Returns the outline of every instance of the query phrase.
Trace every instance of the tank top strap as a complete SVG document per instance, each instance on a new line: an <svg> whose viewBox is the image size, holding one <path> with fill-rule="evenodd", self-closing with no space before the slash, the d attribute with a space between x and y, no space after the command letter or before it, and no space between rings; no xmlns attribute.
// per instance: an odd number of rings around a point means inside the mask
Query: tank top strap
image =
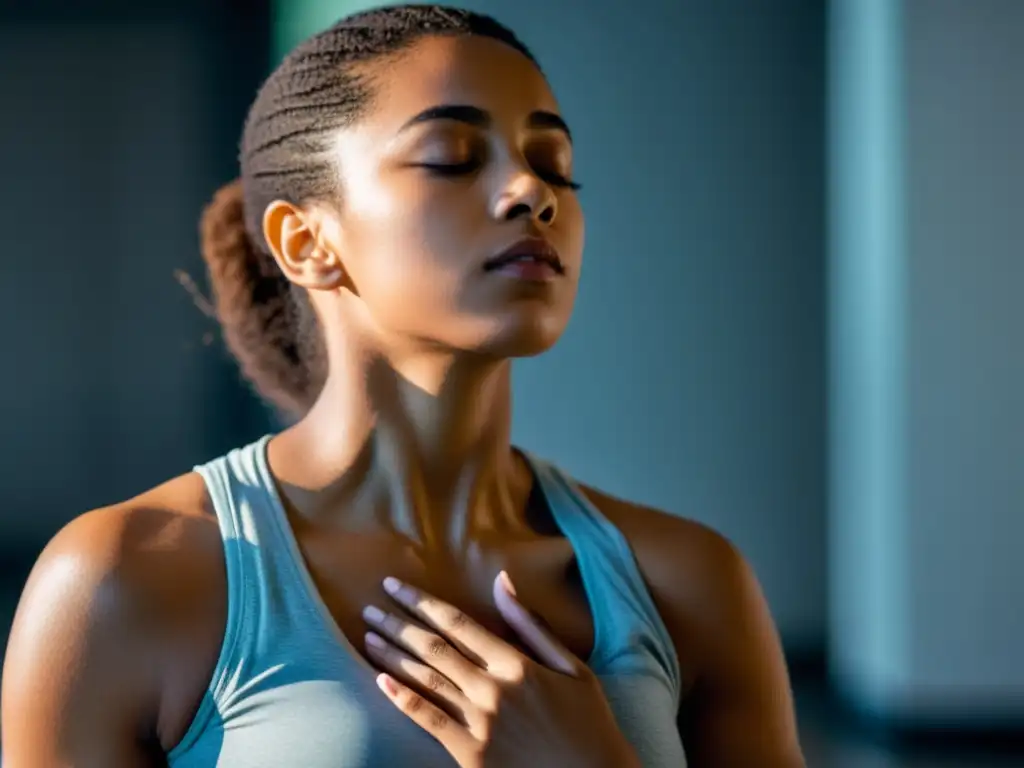
<svg viewBox="0 0 1024 768"><path fill-rule="evenodd" d="M305 587L298 576L296 547L282 526L288 525L276 501L276 489L266 467L266 446L271 438L269 434L256 441L192 469L203 478L216 515L222 539L225 562L227 594L227 617L221 649L208 689L186 735L170 754L170 758L184 753L204 729L236 700L264 687L281 683L282 666L276 663L280 649L287 647L299 628L307 635L316 633L322 623L304 599Z"/></svg>
<svg viewBox="0 0 1024 768"><path fill-rule="evenodd" d="M592 502L572 478L554 464L523 452L546 499L555 522L574 549L595 625L594 651L588 663L599 674L656 673L663 678L678 702L681 692L681 676L678 658L673 641L655 605L630 545L623 534Z"/></svg>

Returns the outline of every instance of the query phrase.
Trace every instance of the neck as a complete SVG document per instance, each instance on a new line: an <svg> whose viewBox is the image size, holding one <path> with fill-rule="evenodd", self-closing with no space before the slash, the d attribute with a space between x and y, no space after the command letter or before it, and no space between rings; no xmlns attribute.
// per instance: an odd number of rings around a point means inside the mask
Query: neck
<svg viewBox="0 0 1024 768"><path fill-rule="evenodd" d="M331 357L331 369L321 396L303 420L271 444L271 460L291 502L304 514L364 529L388 529L412 540L425 550L437 553L464 553L471 543L488 533L510 528L521 516L524 486L510 447L510 362L483 361L443 352L417 352L387 357L349 343Z"/></svg>

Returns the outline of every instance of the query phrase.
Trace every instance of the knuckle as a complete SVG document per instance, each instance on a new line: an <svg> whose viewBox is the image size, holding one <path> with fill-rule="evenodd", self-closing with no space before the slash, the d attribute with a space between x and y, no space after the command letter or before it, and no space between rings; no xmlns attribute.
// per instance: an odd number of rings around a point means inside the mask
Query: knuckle
<svg viewBox="0 0 1024 768"><path fill-rule="evenodd" d="M425 705L425 700L420 696L413 693L409 693L404 700L402 704L403 711L410 715L414 715L420 712Z"/></svg>
<svg viewBox="0 0 1024 768"><path fill-rule="evenodd" d="M441 692L448 688L448 682L444 676L436 672L431 672L427 677L424 683L427 689L433 692Z"/></svg>
<svg viewBox="0 0 1024 768"><path fill-rule="evenodd" d="M446 728L450 723L450 718L443 712L439 710L435 710L429 717L429 726L431 730L437 731Z"/></svg>
<svg viewBox="0 0 1024 768"><path fill-rule="evenodd" d="M433 636L428 641L426 649L427 655L432 659L443 659L449 657L451 647L443 640L439 637Z"/></svg>
<svg viewBox="0 0 1024 768"><path fill-rule="evenodd" d="M458 609L453 608L448 611L444 622L446 627L451 631L458 631L468 627L471 621L468 615L464 612Z"/></svg>

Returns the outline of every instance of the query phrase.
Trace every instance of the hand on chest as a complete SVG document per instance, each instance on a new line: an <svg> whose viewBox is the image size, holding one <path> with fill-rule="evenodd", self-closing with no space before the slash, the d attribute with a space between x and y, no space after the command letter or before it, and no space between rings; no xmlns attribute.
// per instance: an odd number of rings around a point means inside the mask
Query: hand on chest
<svg viewBox="0 0 1024 768"><path fill-rule="evenodd" d="M430 556L393 537L344 533L301 536L299 543L305 563L321 598L338 627L355 647L361 647L366 626L360 614L366 605L376 605L386 610L402 610L383 592L382 581L391 575L456 606L496 635L520 648L517 638L502 619L492 599L494 578L503 569L513 576L521 602L549 626L557 637L580 658L586 659L592 650L594 634L593 620L571 547L567 539L550 537L487 548L481 547L465 558Z"/></svg>

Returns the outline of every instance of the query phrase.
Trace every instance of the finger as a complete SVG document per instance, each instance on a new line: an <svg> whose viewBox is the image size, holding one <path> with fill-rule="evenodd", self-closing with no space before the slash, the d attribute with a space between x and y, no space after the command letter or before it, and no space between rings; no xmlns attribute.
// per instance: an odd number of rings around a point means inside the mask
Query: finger
<svg viewBox="0 0 1024 768"><path fill-rule="evenodd" d="M384 673L377 677L377 685L395 706L414 722L440 742L451 755L455 756L468 754L472 749L475 739L465 727L456 722L445 712L409 687L388 674Z"/></svg>
<svg viewBox="0 0 1024 768"><path fill-rule="evenodd" d="M548 630L519 602L510 578L505 571L501 571L495 580L493 594L498 610L524 643L534 652L541 663L557 671L579 677L585 665Z"/></svg>
<svg viewBox="0 0 1024 768"><path fill-rule="evenodd" d="M396 579L390 578L384 580L384 589L411 613L444 636L480 660L480 665L495 677L514 679L521 674L525 657L515 648L484 628L459 609Z"/></svg>
<svg viewBox="0 0 1024 768"><path fill-rule="evenodd" d="M385 612L375 606L368 606L363 612L364 619L381 635L446 677L468 695L473 696L482 686L482 670L466 658L441 636L395 614Z"/></svg>
<svg viewBox="0 0 1024 768"><path fill-rule="evenodd" d="M368 655L379 665L393 677L439 706L443 711L465 727L470 728L476 725L480 718L476 709L465 695L453 682L436 670L418 661L376 633L368 632L365 637Z"/></svg>

